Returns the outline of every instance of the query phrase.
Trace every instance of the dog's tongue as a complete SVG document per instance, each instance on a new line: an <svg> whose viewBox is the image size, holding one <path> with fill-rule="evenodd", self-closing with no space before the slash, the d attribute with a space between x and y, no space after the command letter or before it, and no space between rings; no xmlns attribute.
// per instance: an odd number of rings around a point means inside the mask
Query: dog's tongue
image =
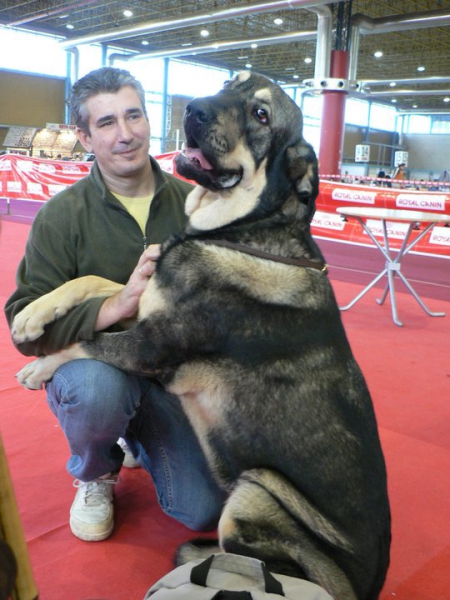
<svg viewBox="0 0 450 600"><path fill-rule="evenodd" d="M211 164L207 160L199 148L188 148L190 147L184 149L185 156L189 159L195 159L199 162L201 167L206 170L212 170L213 168Z"/></svg>

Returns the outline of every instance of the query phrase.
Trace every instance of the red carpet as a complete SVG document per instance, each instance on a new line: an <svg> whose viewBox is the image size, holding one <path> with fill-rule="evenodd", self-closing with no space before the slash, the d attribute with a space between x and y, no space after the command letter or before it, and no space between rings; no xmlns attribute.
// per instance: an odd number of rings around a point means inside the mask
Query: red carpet
<svg viewBox="0 0 450 600"><path fill-rule="evenodd" d="M380 290L373 290L349 311L342 315L355 354L365 374L372 393L387 461L393 518L392 562L381 600L450 600L450 366L448 347L450 328L450 261L443 259L409 256L408 267L416 286L432 310L445 310L449 316L442 318L429 318L409 294L402 293L399 285L398 310L405 327L400 329L392 323L389 301L382 308L374 302ZM68 512L75 492L65 468L67 445L56 421L46 404L44 393L25 391L16 384L13 375L28 360L13 349L3 315L0 321L0 428L6 450L35 576L42 600L141 600L152 583L171 568L171 557L178 543L191 537L191 532L163 515L157 505L149 477L142 471L121 470L122 482L117 486L116 529L111 539L100 543L84 543L71 535L68 524ZM343 248L325 242L323 247L331 267L330 274L340 304L347 303L382 266L377 256L366 257L366 250ZM29 225L3 219L0 232L0 291L2 306L14 287L14 273L23 250Z"/></svg>

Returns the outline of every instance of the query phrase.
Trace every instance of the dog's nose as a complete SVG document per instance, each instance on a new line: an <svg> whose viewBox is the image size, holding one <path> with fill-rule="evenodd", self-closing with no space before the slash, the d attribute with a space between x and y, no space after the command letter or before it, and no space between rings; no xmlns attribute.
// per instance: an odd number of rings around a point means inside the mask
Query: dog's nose
<svg viewBox="0 0 450 600"><path fill-rule="evenodd" d="M195 99L186 106L185 113L185 118L188 120L194 120L201 124L208 124L212 119L212 113L211 108L209 103L202 99Z"/></svg>

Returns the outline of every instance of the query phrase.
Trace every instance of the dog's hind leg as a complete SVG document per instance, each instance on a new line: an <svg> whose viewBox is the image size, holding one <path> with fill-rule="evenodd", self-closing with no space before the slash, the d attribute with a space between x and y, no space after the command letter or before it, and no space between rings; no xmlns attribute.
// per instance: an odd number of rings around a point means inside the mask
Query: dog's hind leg
<svg viewBox="0 0 450 600"><path fill-rule="evenodd" d="M275 572L309 580L321 586L336 600L358 600L355 591L346 574L324 549L320 535L316 535L316 531L298 520L295 515L287 511L278 495L286 497L286 489L290 487L298 505L298 495L286 479L268 470L258 469L243 474L229 498L222 514L219 525L220 545L224 551L251 556L265 562L269 570ZM262 474L266 478L273 478L272 484L276 494L262 485ZM310 510L306 505L305 512Z"/></svg>

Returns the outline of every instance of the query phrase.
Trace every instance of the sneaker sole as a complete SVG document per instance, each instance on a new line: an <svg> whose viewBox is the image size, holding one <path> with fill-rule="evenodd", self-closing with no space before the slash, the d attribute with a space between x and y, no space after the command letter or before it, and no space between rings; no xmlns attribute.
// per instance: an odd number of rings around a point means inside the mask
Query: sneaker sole
<svg viewBox="0 0 450 600"><path fill-rule="evenodd" d="M79 526L76 520L70 519L69 523L72 533L78 538L84 541L94 542L97 541L102 541L108 538L112 534L114 527L114 522L112 522L110 526L107 530L96 533L95 532L87 533L83 531L84 525Z"/></svg>

